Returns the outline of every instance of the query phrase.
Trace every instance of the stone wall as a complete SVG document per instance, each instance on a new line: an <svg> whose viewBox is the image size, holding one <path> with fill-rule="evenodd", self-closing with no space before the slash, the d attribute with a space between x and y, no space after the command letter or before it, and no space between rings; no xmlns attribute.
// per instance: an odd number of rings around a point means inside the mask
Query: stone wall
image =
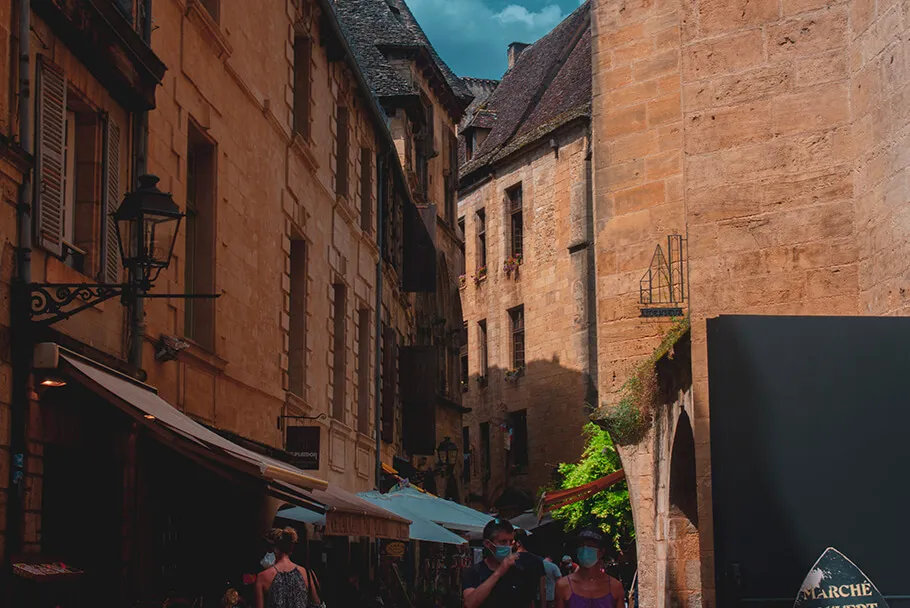
<svg viewBox="0 0 910 608"><path fill-rule="evenodd" d="M154 344L162 334L183 338L185 300L179 298L147 300L143 368L164 399L196 419L278 447L284 447L283 432L276 423L280 414L330 414L322 424L321 467L315 474L350 491L372 489L375 469L374 408L375 269L378 256L375 228L361 229L359 211L365 201L376 218L376 173L362 198L360 148L368 148L373 158L380 144L367 100L344 61L329 61L319 30L319 13L313 4L287 0L262 11L250 11L238 3L222 2L219 21L213 20L200 3L164 0L154 4L152 47L168 67L150 116L148 169L182 209L186 206L188 138L191 124L215 146L214 278L215 340L210 348L192 342L176 362L157 363ZM16 190L22 176L6 158L0 160L0 296L0 470L0 527L5 523L9 435L10 370L8 364L9 284L14 268ZM63 68L69 81L95 107L107 111L124 125L122 191L131 187L127 114L36 15L32 22L31 52L44 54ZM55 326L64 334L119 362L126 358L125 313L118 300L112 299ZM290 251L292 238L306 242L305 394L293 395L288 390ZM313 119L309 139L293 133L294 33L306 32L313 40L311 59ZM26 549L40 550L41 466L41 408L35 401L30 412L29 474L26 486ZM334 364L333 285L337 282L346 286L344 357L345 399L340 417L332 419ZM412 335L411 321L395 270L387 268L382 297L384 319L403 337ZM349 195L336 196L337 112L339 102L350 109ZM79 282L92 281L36 247L33 252L34 281ZM160 276L154 290L160 293L184 293L185 239L179 236L170 268ZM362 375L358 369L358 311L369 309L370 368ZM359 382L368 382L369 420L366 434L357 430ZM0 100L14 99L15 80L8 71L0 82ZM8 41L10 13L0 8L0 39ZM399 449L400 431L392 445L385 446L387 459ZM10 135L4 100L0 132ZM7 66L6 44L2 44L2 64Z"/></svg>
<svg viewBox="0 0 910 608"><path fill-rule="evenodd" d="M461 195L458 214L465 219L466 276L462 296L464 318L468 325L469 381L462 403L474 411L465 416L473 452L472 492L493 501L507 486L521 488L534 497L539 488L549 483L558 463L576 461L585 445L581 430L587 419L586 401L590 379L590 336L586 236L589 203L587 168L587 124L578 123L555 135L559 154L547 145L534 146L497 168L494 178ZM523 193L524 254L517 275L507 276L502 265L510 253L509 220L505 190L521 182ZM513 474L508 470L505 437L508 411L527 410L529 466ZM509 310L524 305L526 370L516 382L506 382L505 373L513 367ZM478 264L477 211L486 211L487 277L475 282ZM478 321L487 321L488 369L485 386L480 384L480 349ZM485 480L480 430L480 423L491 423L491 477Z"/></svg>
<svg viewBox="0 0 910 608"><path fill-rule="evenodd" d="M627 376L630 365L649 351L667 326L659 321L639 319L638 287L656 245L672 233L687 235L689 293L686 307L692 318L693 422L698 467L699 525L705 605L713 605L714 564L711 513L708 388L705 319L720 314L901 314L906 308L903 286L907 276L907 161L907 5L895 2L801 0L721 1L635 0L621 3L595 0L594 101L595 210L597 225L598 325L601 396L606 405ZM633 498L650 486L646 477L631 487ZM660 607L667 598L650 595L642 600ZM638 537L640 555L648 554L648 538Z"/></svg>

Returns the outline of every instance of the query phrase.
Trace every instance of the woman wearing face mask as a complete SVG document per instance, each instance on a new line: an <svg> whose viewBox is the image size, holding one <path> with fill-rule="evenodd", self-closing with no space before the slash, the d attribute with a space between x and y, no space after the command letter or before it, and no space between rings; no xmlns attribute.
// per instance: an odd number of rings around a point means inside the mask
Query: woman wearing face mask
<svg viewBox="0 0 910 608"><path fill-rule="evenodd" d="M318 583L313 575L304 568L293 563L290 558L298 539L296 530L290 527L282 529L272 529L266 538L270 548L260 563L264 569L257 577L255 586L254 603L255 608L307 608L321 603L318 594Z"/></svg>
<svg viewBox="0 0 910 608"><path fill-rule="evenodd" d="M557 580L555 598L556 608L625 608L625 594L620 582L604 572L603 560L605 553L605 540L602 534L593 530L584 530L578 536L577 562L579 567L577 572Z"/></svg>

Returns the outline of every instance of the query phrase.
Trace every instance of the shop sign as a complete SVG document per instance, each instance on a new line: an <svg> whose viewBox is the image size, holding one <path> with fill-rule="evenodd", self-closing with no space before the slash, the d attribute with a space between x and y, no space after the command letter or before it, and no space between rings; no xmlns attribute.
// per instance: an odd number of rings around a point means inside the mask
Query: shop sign
<svg viewBox="0 0 910 608"><path fill-rule="evenodd" d="M385 545L385 551L386 555L396 558L402 558L405 553L405 544L402 542L391 542Z"/></svg>
<svg viewBox="0 0 910 608"><path fill-rule="evenodd" d="M875 586L860 569L836 549L828 548L814 565L804 581L794 604L794 608L888 608L888 604Z"/></svg>
<svg viewBox="0 0 910 608"><path fill-rule="evenodd" d="M287 428L286 449L293 457L293 464L301 470L318 470L320 466L320 449L321 427L291 426Z"/></svg>

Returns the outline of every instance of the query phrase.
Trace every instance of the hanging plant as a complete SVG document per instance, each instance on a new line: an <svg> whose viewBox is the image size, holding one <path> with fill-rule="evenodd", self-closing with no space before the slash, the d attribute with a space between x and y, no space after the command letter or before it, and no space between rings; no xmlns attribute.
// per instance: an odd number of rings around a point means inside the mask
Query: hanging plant
<svg viewBox="0 0 910 608"><path fill-rule="evenodd" d="M505 373L505 380L512 383L517 382L518 379L524 375L525 366L519 366L519 367L512 369L507 370Z"/></svg>
<svg viewBox="0 0 910 608"><path fill-rule="evenodd" d="M483 265L478 268L476 272L472 277L474 281L475 285L477 285L486 279L487 275L487 266Z"/></svg>
<svg viewBox="0 0 910 608"><path fill-rule="evenodd" d="M507 277L512 277L514 272L514 278L517 279L519 274L519 267L522 263L522 254L514 254L510 256L504 261L503 270Z"/></svg>
<svg viewBox="0 0 910 608"><path fill-rule="evenodd" d="M604 404L595 414L592 421L608 432L613 442L618 445L629 445L637 443L645 437L653 421L653 409L657 403L658 383L656 369L656 363L666 355L672 356L673 346L690 330L690 320L688 316L677 320L667 332L661 342L650 355L633 369L629 377L619 390L618 400L612 405Z"/></svg>

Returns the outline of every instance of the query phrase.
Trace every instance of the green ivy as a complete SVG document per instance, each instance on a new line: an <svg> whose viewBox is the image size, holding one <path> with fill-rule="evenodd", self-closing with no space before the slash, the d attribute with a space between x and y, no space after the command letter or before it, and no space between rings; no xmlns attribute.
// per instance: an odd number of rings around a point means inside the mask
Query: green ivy
<svg viewBox="0 0 910 608"><path fill-rule="evenodd" d="M627 484L623 481L587 499L562 508L552 513L555 519L563 521L566 531L585 526L597 527L609 538L617 551L628 548L634 538L634 528ZM571 489L599 479L622 468L620 458L608 433L592 422L583 427L586 438L586 447L581 459L576 463L564 463L559 466L559 471L563 477L559 489Z"/></svg>
<svg viewBox="0 0 910 608"><path fill-rule="evenodd" d="M656 373L656 365L659 360L671 353L675 345L690 329L690 319L686 316L674 322L653 352L636 366L620 389L616 403L611 405L604 404L595 416L595 423L608 432L617 445L632 445L641 441L650 427L653 409L656 405L658 383Z"/></svg>

